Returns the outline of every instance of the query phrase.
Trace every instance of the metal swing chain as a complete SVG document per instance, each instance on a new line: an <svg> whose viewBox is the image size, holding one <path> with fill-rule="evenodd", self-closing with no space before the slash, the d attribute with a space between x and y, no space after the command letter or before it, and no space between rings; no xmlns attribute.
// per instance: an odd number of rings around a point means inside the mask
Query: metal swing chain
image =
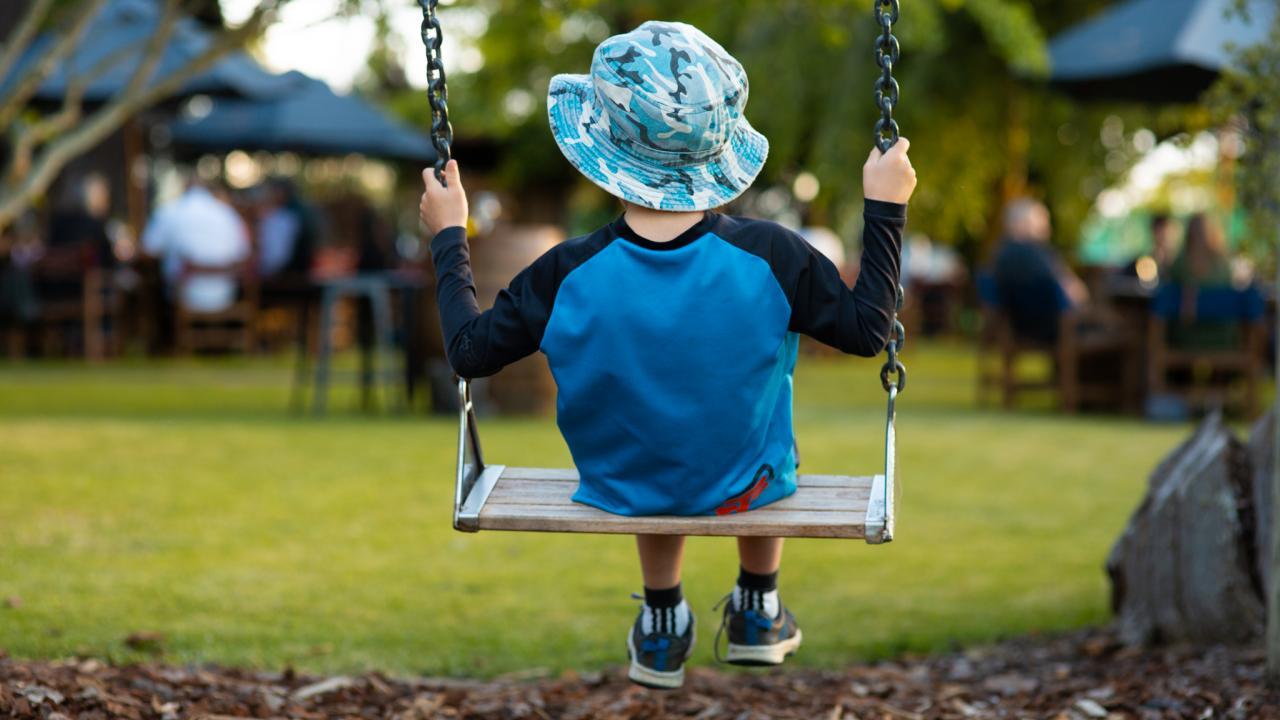
<svg viewBox="0 0 1280 720"><path fill-rule="evenodd" d="M893 117L893 111L899 101L899 85L892 75L893 68L900 56L899 42L892 33L892 25L897 22L900 13L899 0L874 0L876 18L882 32L876 39L876 62L881 71L881 75L875 83L875 103L881 115L875 126L874 139L876 145L882 152L887 152L899 139L899 128Z"/></svg>
<svg viewBox="0 0 1280 720"><path fill-rule="evenodd" d="M417 0L424 14L421 29L421 37L426 49L427 73L427 95L431 110L431 119L430 137L437 156L434 164L436 177L442 184L446 184L444 169L451 156L452 128L448 118L446 79L441 51L443 32L436 14L437 0Z"/></svg>
<svg viewBox="0 0 1280 720"><path fill-rule="evenodd" d="M892 26L898 20L900 12L899 0L873 0L876 19L882 31L876 40L875 58L881 73L875 84L875 103L880 112L874 131L874 142L882 153L887 152L899 139L899 126L892 116L899 99L899 84L892 74L893 68L900 55L899 42L892 32ZM904 295L903 287L899 283L892 321L892 333L886 344L887 359L880 372L882 385L887 393L896 386L897 391L903 390L906 382L906 368L897 357L905 342L905 329L898 316L903 307Z"/></svg>

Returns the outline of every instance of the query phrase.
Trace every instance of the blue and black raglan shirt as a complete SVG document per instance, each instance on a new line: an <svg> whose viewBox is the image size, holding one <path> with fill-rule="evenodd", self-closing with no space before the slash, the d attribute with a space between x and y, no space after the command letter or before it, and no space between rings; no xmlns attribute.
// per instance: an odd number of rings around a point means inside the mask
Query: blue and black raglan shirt
<svg viewBox="0 0 1280 720"><path fill-rule="evenodd" d="M796 470L792 416L792 379L800 332L852 355L873 356L885 348L896 298L906 206L867 200L860 276L850 291L835 266L797 234L774 223L707 212L701 221L670 242L652 242L637 235L622 218L588 235L557 245L520 273L487 312L478 309L464 230L457 226L438 233L431 245L438 281L437 293L448 359L461 377L485 377L536 351L545 353L558 388L558 423L582 478L573 500L621 515L698 515L734 512L764 505L794 493Z"/></svg>

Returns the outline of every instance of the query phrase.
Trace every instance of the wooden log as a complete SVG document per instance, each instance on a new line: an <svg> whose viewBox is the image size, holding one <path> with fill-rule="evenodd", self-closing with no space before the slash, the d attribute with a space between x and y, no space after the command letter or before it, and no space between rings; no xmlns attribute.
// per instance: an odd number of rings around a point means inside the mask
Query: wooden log
<svg viewBox="0 0 1280 720"><path fill-rule="evenodd" d="M1106 566L1112 582L1112 605L1122 638L1136 644L1169 641L1212 642L1244 642L1258 638L1263 630L1264 613L1253 530L1253 473L1248 450L1226 428L1217 414L1204 421L1187 441L1172 452L1152 474L1146 495L1112 550Z"/></svg>

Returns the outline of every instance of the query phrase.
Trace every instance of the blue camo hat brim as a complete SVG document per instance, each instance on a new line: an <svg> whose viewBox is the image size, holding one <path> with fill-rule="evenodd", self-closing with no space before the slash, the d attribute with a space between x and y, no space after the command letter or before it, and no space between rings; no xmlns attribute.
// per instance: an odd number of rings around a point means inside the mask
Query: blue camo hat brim
<svg viewBox="0 0 1280 720"><path fill-rule="evenodd" d="M552 78L548 99L548 115L553 136L563 155L583 175L610 194L641 206L664 211L701 211L723 206L740 196L755 180L765 163L769 148L768 140L750 125L745 116L739 119L724 149L718 157L695 164L675 167L634 154L611 140L601 109L597 107L590 76L562 74Z"/></svg>
<svg viewBox="0 0 1280 720"><path fill-rule="evenodd" d="M747 78L740 64L712 39L688 24L649 21L630 33L609 38L595 51L590 75L557 75L549 87L548 110L552 134L565 157L590 180L615 196L646 207L674 211L706 210L728 203L749 187L761 170L768 153L768 141L751 127L743 114L748 94Z"/></svg>

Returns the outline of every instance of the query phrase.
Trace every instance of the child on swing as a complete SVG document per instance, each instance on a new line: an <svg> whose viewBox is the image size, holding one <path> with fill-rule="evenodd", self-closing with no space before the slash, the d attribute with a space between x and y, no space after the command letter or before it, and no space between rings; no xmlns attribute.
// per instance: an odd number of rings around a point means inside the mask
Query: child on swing
<svg viewBox="0 0 1280 720"><path fill-rule="evenodd" d="M885 154L873 149L863 169L865 216L861 272L852 291L843 284L836 267L795 233L773 223L715 213L749 187L765 162L769 144L743 117L749 87L743 67L712 39L686 23L648 22L632 32L607 39L595 50L589 75L560 75L551 80L548 103L551 131L565 158L586 177L622 201L622 216L597 231L556 246L520 273L487 312L478 311L465 232L469 209L456 161L447 164L443 186L428 169L419 213L432 238L439 307L449 361L460 377L484 377L538 350L545 353L558 388L558 423L582 478L573 500L621 515L710 515L747 511L785 498L796 490L796 462L792 420L792 377L800 332L860 357L874 356L885 348L896 298L906 205L917 183L904 138ZM680 591L684 537L640 535L636 538L644 587L644 605L627 638L631 680L655 688L679 688L694 640L694 618ZM776 666L799 647L802 633L776 591L782 538L739 537L740 574L722 617L729 637L728 663Z"/></svg>

